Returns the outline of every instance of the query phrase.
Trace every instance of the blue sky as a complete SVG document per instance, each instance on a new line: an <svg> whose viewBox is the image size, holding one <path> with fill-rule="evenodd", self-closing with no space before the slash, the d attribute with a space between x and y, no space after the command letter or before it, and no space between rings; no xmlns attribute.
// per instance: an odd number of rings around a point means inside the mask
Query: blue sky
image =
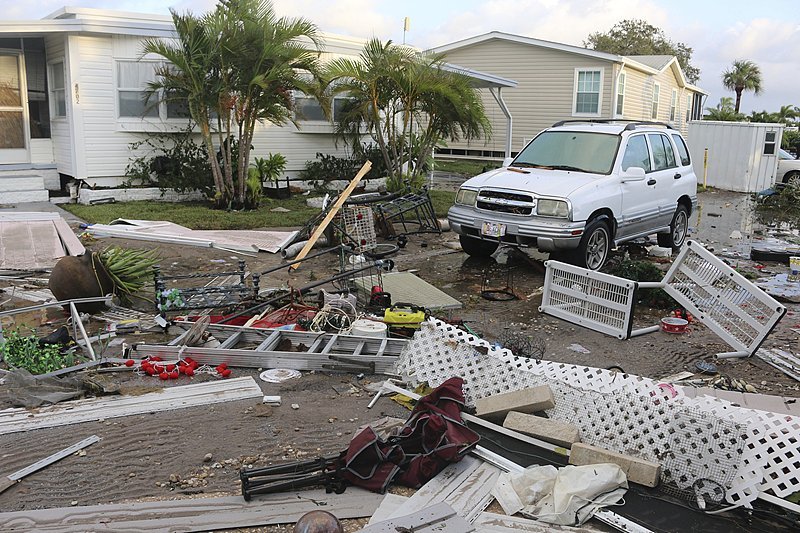
<svg viewBox="0 0 800 533"><path fill-rule="evenodd" d="M701 69L700 87L709 92L708 105L715 105L721 96L733 96L721 84L721 73L736 59L754 60L762 69L764 92L757 97L748 92L743 98L742 111L776 110L783 104L800 105L800 6L796 0L728 1L684 0L459 0L273 0L276 9L281 15L301 16L311 19L323 31L362 37L375 37L403 42L403 17L410 17L411 29L405 41L423 49L495 30L576 45L580 45L593 31L606 31L617 21L627 18L642 18L663 30L671 40L683 42L694 49L693 64ZM182 10L203 11L213 6L214 0L115 0L74 0L70 5L166 14L170 6ZM65 5L65 0L0 0L0 11L5 19L31 19L40 18Z"/></svg>

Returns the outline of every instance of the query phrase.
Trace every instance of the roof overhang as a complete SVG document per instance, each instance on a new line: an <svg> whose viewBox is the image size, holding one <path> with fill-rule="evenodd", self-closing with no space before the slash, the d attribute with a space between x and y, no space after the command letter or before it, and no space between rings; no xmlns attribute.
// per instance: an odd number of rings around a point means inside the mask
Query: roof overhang
<svg viewBox="0 0 800 533"><path fill-rule="evenodd" d="M593 50L571 45L526 37L497 31L493 31L488 33L469 38L432 48L431 51L438 53L442 53L492 40L500 40L522 44L547 48L607 61L620 62L621 56Z"/></svg>
<svg viewBox="0 0 800 533"><path fill-rule="evenodd" d="M517 81L456 65L445 63L442 67L443 70L463 75L470 78L472 85L477 88L513 88L519 85Z"/></svg>

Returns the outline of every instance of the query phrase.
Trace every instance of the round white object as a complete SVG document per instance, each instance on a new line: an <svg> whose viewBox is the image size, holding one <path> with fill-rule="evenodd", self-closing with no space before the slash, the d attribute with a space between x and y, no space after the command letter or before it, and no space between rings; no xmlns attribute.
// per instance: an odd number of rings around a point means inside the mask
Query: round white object
<svg viewBox="0 0 800 533"><path fill-rule="evenodd" d="M383 338L387 337L387 327L386 323L363 319L354 321L351 330L351 335L378 338Z"/></svg>
<svg viewBox="0 0 800 533"><path fill-rule="evenodd" d="M291 369L270 369L262 372L259 377L263 381L271 383L280 383L292 379L301 377L301 372Z"/></svg>

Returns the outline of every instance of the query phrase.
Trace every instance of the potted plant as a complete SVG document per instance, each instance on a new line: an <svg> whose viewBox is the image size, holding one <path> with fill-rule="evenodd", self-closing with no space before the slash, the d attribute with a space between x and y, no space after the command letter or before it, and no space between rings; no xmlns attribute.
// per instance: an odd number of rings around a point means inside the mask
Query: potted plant
<svg viewBox="0 0 800 533"><path fill-rule="evenodd" d="M254 167L262 182L267 184L265 190L268 197L276 199L288 199L290 195L288 176L285 182L285 187L281 187L279 180L287 165L287 160L282 154L278 153L272 154L271 152L268 157L264 158L255 157L254 162Z"/></svg>

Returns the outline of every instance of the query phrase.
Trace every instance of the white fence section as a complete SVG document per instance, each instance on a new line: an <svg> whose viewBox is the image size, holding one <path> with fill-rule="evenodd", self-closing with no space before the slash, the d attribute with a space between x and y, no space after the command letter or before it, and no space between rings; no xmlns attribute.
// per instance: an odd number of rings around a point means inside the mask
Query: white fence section
<svg viewBox="0 0 800 533"><path fill-rule="evenodd" d="M696 242L691 240L686 243L663 280L664 290L737 351L718 356L748 356L752 355L786 312L786 308Z"/></svg>
<svg viewBox="0 0 800 533"><path fill-rule="evenodd" d="M630 337L632 323L632 312L635 301L636 282L629 280L556 261L545 261L546 271L542 301L539 311L623 340Z"/></svg>
<svg viewBox="0 0 800 533"><path fill-rule="evenodd" d="M523 358L440 321L433 319L424 323L403 351L395 370L412 382L437 386L453 376L463 377L466 403L472 406L477 398L538 385L550 385L557 405L546 414L551 418L579 425L582 441L623 453L636 455L662 464L662 483L687 495L698 494L704 484L723 488L725 500L731 504L749 506L763 491L770 490L781 499L800 490L800 460L797 453L797 442L800 437L800 420L791 416L743 408L711 396L686 397L681 387L665 384L646 378L596 368Z"/></svg>

